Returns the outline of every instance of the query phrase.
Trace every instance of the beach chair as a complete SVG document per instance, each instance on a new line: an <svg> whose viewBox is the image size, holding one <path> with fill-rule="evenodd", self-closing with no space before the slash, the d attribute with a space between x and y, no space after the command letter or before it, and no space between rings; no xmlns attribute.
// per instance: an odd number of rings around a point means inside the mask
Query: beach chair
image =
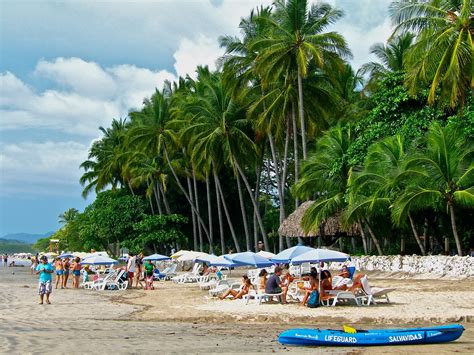
<svg viewBox="0 0 474 355"><path fill-rule="evenodd" d="M302 263L300 266L300 271L301 275L305 274L309 274L311 271L311 264L309 263Z"/></svg>
<svg viewBox="0 0 474 355"><path fill-rule="evenodd" d="M335 294L335 290L327 292L330 294L335 295L333 298L329 298L324 300L320 300L322 305L331 306L335 306L339 303L342 303L347 304L353 302L358 306L360 306L364 304L364 300L368 299L365 295L361 295L355 294L350 291L338 291Z"/></svg>
<svg viewBox="0 0 474 355"><path fill-rule="evenodd" d="M164 280L170 280L171 278L176 276L176 270L178 265L175 263L174 262L171 266L167 267L161 272L159 270L153 274L154 280L159 280L157 281Z"/></svg>
<svg viewBox="0 0 474 355"><path fill-rule="evenodd" d="M99 273L95 276L99 278L98 279L91 281L87 281L83 282L82 287L85 289L95 290L99 287L105 287L105 282L110 279L115 277L117 275L117 271L113 270L115 271L107 274L102 274L101 278Z"/></svg>
<svg viewBox="0 0 474 355"><path fill-rule="evenodd" d="M334 289L339 288L345 285L347 286L352 283L352 280L349 278L344 278L340 276L336 276L332 277L332 288Z"/></svg>
<svg viewBox="0 0 474 355"><path fill-rule="evenodd" d="M299 265L290 265L289 269L289 273L294 276L296 277L300 277L301 275L301 269Z"/></svg>
<svg viewBox="0 0 474 355"><path fill-rule="evenodd" d="M375 304L376 304L376 299L385 299L387 303L390 303L390 300L388 294L396 289L392 288L380 288L374 287L372 288L369 284L367 275L366 275L360 279L362 287L361 290L367 297L367 304L368 306L371 302Z"/></svg>
<svg viewBox="0 0 474 355"><path fill-rule="evenodd" d="M128 281L126 281L122 282L121 279L123 275L126 271L122 269L120 272L116 273L109 273L107 277L106 277L102 280L97 282L93 285L94 290L100 291L107 290L122 290L126 289L126 286L128 286ZM124 286L125 282L127 283L125 287Z"/></svg>
<svg viewBox="0 0 474 355"><path fill-rule="evenodd" d="M200 277L199 272L201 265L197 263L195 263L193 268L191 272L179 275L172 278L171 279L172 281L176 283L181 284L189 282L197 282L198 278Z"/></svg>
<svg viewBox="0 0 474 355"><path fill-rule="evenodd" d="M230 283L228 280L220 280L215 287L209 290L209 294L211 297L215 297L225 292L229 289L231 288L236 290L240 289L241 285L239 282Z"/></svg>
<svg viewBox="0 0 474 355"><path fill-rule="evenodd" d="M267 302L275 297L277 298L278 302L281 302L281 299L282 293L272 294L268 294L266 293L262 290L257 291L255 290L250 290L249 293L243 296L243 300L245 304L248 304L250 299L254 299L256 303L260 305L263 302Z"/></svg>

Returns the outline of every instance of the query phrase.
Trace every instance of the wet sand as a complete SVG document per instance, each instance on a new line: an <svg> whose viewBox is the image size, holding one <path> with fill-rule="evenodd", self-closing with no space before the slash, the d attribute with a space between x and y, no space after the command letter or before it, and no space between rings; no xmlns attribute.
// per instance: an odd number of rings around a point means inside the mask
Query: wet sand
<svg viewBox="0 0 474 355"><path fill-rule="evenodd" d="M392 297L393 304L364 307L346 306L330 308L309 309L293 305L266 304L258 306L253 304L245 305L238 301L219 301L206 298L207 292L190 285L175 285L169 282L156 283L156 291L133 290L117 293L112 292L102 293L80 289L54 290L51 299L53 305L37 305L36 276L29 275L28 270L21 268L11 269L0 267L0 353L141 353L147 351L159 351L165 353L246 353L270 352L358 354L420 353L425 352L448 353L454 352L474 353L474 280L399 280L399 276L371 274L371 283L382 286L389 285L397 288ZM303 327L340 328L342 324L350 324L360 328L419 326L455 321L461 322L466 329L462 337L456 342L438 345L356 348L303 348L282 346L277 341L277 336L282 330L293 327Z"/></svg>

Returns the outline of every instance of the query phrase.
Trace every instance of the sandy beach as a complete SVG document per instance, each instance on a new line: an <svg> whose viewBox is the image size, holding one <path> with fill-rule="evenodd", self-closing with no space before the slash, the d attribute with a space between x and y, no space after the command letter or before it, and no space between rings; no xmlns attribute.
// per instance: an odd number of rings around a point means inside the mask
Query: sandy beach
<svg viewBox="0 0 474 355"><path fill-rule="evenodd" d="M439 353L474 353L474 280L414 279L401 274L371 273L370 280L373 285L395 287L390 304L380 304L368 307L340 306L329 308L307 309L294 304L286 305L274 304L246 305L239 301L220 301L206 297L207 293L192 285L176 285L170 282L157 282L155 291L132 290L120 293L79 290L53 290L52 305L37 305L36 276L31 276L26 268L5 269L1 267L0 275L0 353L139 353L147 351L158 351L166 353L241 353L273 352L315 353L418 353L432 351ZM293 327L329 327L340 328L343 323L362 328L427 325L460 322L467 329L457 342L439 345L357 348L298 348L281 346L276 339L280 331Z"/></svg>

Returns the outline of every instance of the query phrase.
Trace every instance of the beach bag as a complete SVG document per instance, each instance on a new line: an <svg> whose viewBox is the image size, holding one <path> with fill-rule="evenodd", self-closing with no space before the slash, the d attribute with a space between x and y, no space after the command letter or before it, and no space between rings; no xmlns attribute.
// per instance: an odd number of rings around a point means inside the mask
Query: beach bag
<svg viewBox="0 0 474 355"><path fill-rule="evenodd" d="M314 308L319 307L320 304L319 299L319 292L316 290L315 290L311 292L311 293L308 300L307 305L310 308Z"/></svg>

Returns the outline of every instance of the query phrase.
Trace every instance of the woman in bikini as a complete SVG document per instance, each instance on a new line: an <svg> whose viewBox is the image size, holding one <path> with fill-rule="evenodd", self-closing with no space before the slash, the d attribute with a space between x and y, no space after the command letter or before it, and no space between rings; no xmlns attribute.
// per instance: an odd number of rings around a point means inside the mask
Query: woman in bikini
<svg viewBox="0 0 474 355"><path fill-rule="evenodd" d="M229 296L229 295L233 295L232 300L239 299L240 299L249 292L250 288L253 287L250 280L247 275L243 275L242 280L242 285L240 289L241 290L228 289L224 294L219 297L222 300Z"/></svg>
<svg viewBox="0 0 474 355"><path fill-rule="evenodd" d="M66 288L67 288L67 284L69 276L70 263L69 258L65 258L63 262L63 287Z"/></svg>
<svg viewBox="0 0 474 355"><path fill-rule="evenodd" d="M264 294L267 281L267 276L268 274L266 270L264 269L262 269L259 274L260 279L259 280L259 284L258 289L259 287L259 292L263 292Z"/></svg>
<svg viewBox="0 0 474 355"><path fill-rule="evenodd" d="M79 288L79 281L81 273L81 269L80 258L78 257L76 257L73 261L71 265L71 267L73 278L73 288Z"/></svg>
<svg viewBox="0 0 474 355"><path fill-rule="evenodd" d="M56 276L55 289L57 289L59 284L63 289L63 274L64 268L62 260L58 257L57 257L54 263L55 271Z"/></svg>

